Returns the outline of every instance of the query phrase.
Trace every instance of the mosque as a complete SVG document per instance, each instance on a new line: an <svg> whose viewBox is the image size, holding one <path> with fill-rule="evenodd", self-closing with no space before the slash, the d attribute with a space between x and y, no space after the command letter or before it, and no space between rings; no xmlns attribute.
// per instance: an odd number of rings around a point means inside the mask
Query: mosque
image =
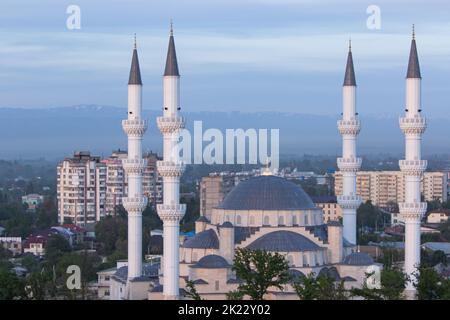
<svg viewBox="0 0 450 320"><path fill-rule="evenodd" d="M361 167L361 159L356 156L356 137L361 129L356 110L356 84L351 45L349 49L343 87L343 107L342 120L338 120L338 129L343 138L343 154L336 162L344 177L343 195L337 199L344 211L343 226L339 221L323 222L323 213L299 185L270 173L268 169L262 170L259 176L240 182L211 213L209 221L204 215L195 222L195 235L183 243L179 244L179 222L184 215L185 207L179 203L179 179L185 167L171 156L171 143L176 140L178 130L184 126L184 118L180 115L179 96L179 76L173 33L171 28L164 79L164 100L163 117L156 119L164 138L164 159L158 163L158 169L164 179L164 203L158 206L157 211L163 222L164 253L161 264L152 265L142 264L142 252L141 214L143 207L140 166L142 162L140 140L146 127L140 119L140 89L142 85L136 48L134 49L129 86L129 111L135 115L134 122L128 123L129 144L134 151L134 159L126 160L133 179L135 194L125 202L131 210L129 228L129 261L121 266L111 275L111 299L183 299L183 291L187 280L193 281L199 294L205 299L225 299L227 293L237 288L241 282L232 270L234 252L238 248L282 253L286 258L294 279L312 272L316 275L327 274L337 281L343 281L346 288L362 287L368 271L382 268L368 254L358 252L356 241L356 210L362 200L356 193L356 171ZM413 34L407 78L407 96L414 96L407 103L407 115L399 121L405 134L414 134L415 140L410 143L416 151L420 149L420 135L425 129L418 105L420 98L420 74L415 41ZM407 250L407 260L418 260L414 250L418 246L414 227L424 207L415 197L408 202L400 205L403 214L411 219L409 230L406 221L406 245L413 249ZM403 170L411 176L409 188L416 188L417 176L426 165L419 154L408 152L408 143L406 155L412 158L400 161ZM298 299L292 284L285 285L284 290L270 289L266 299ZM139 128L131 128L135 123Z"/></svg>

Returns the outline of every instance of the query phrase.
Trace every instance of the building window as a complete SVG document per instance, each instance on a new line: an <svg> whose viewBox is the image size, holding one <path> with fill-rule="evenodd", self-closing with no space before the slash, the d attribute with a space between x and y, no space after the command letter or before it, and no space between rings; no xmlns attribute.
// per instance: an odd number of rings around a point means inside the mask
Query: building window
<svg viewBox="0 0 450 320"><path fill-rule="evenodd" d="M292 223L293 225L297 225L297 217L294 215L292 219Z"/></svg>
<svg viewBox="0 0 450 320"><path fill-rule="evenodd" d="M284 225L284 217L283 216L279 216L278 219L278 224L280 225Z"/></svg>
<svg viewBox="0 0 450 320"><path fill-rule="evenodd" d="M263 224L267 226L268 224L269 226L269 218L270 217L266 216L264 218L264 223Z"/></svg>
<svg viewBox="0 0 450 320"><path fill-rule="evenodd" d="M239 215L237 215L236 219L236 223L237 225L241 225L241 216Z"/></svg>
<svg viewBox="0 0 450 320"><path fill-rule="evenodd" d="M219 289L219 281L215 281L215 290L218 291Z"/></svg>
<svg viewBox="0 0 450 320"><path fill-rule="evenodd" d="M288 255L287 258L289 266L294 266L294 260L292 255Z"/></svg>
<svg viewBox="0 0 450 320"><path fill-rule="evenodd" d="M308 214L305 214L305 225L308 225L309 223Z"/></svg>
<svg viewBox="0 0 450 320"><path fill-rule="evenodd" d="M305 267L309 266L308 263L307 259L307 255L305 254L303 254L302 261L303 259L302 263L303 261L303 267Z"/></svg>
<svg viewBox="0 0 450 320"><path fill-rule="evenodd" d="M255 223L255 218L256 217L252 216L250 218L250 225L254 225Z"/></svg>

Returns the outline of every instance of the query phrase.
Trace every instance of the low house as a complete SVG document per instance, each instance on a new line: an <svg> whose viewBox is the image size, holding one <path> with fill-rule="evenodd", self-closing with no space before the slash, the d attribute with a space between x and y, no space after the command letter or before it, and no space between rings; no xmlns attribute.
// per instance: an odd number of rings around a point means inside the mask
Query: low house
<svg viewBox="0 0 450 320"><path fill-rule="evenodd" d="M450 214L450 210L448 209L438 209L436 210L430 211L427 215L427 223L432 224L439 224L447 222L449 219Z"/></svg>
<svg viewBox="0 0 450 320"><path fill-rule="evenodd" d="M0 237L0 246L9 251L14 255L20 255L22 252L22 238L20 237Z"/></svg>

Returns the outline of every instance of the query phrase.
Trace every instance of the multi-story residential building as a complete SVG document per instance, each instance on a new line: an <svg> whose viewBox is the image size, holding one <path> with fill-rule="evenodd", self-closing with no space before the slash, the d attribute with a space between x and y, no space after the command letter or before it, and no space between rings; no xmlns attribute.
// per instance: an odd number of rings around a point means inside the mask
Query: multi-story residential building
<svg viewBox="0 0 450 320"><path fill-rule="evenodd" d="M118 206L122 205L122 198L126 197L128 193L127 177L121 161L127 158L127 152L122 150L112 151L112 156L102 160L98 157L91 156L89 152L76 152L73 157L64 159L57 167L57 191L59 218L60 224L70 221L79 226L83 226L98 221L104 216L116 214ZM148 162L143 175L143 192L149 199L149 204L154 206L163 201L162 177L157 173L156 162L162 159L155 153L149 152L144 155Z"/></svg>
<svg viewBox="0 0 450 320"><path fill-rule="evenodd" d="M336 196L314 196L316 197L311 197L315 205L323 210L323 219L324 223L327 223L331 221L336 221L342 219L343 215L342 210L338 203L337 204L337 200Z"/></svg>
<svg viewBox="0 0 450 320"><path fill-rule="evenodd" d="M107 168L105 164L100 161L100 157L93 156L88 152L75 152L73 157L64 159L57 167L57 186L58 214L60 224L70 221L77 225L84 225L98 221L102 217L106 215L106 178Z"/></svg>
<svg viewBox="0 0 450 320"><path fill-rule="evenodd" d="M373 204L383 208L390 208L393 204L405 201L404 197L405 193L405 185L404 178L401 171L361 171L357 173L357 194L361 196L364 201L371 200ZM447 201L447 172L425 172L422 180L421 187L422 194L425 201L431 201L436 200L444 202ZM338 195L342 194L342 176L339 172L335 172L335 194Z"/></svg>
<svg viewBox="0 0 450 320"><path fill-rule="evenodd" d="M427 213L427 223L433 224L437 224L444 223L448 221L450 216L450 210L448 209L436 209L438 210L433 210Z"/></svg>
<svg viewBox="0 0 450 320"><path fill-rule="evenodd" d="M105 211L105 215L115 215L119 205L122 205L122 198L127 195L127 181L126 174L123 168L122 164L122 160L127 158L127 151L118 150L113 152L109 158L102 160L106 167L106 188Z"/></svg>
<svg viewBox="0 0 450 320"><path fill-rule="evenodd" d="M143 158L147 160L147 165L144 170L143 177L143 192L146 197L147 195L149 205L153 206L155 208L157 204L163 203L163 181L156 168L156 162L163 159L156 154L150 151L150 152L144 154Z"/></svg>

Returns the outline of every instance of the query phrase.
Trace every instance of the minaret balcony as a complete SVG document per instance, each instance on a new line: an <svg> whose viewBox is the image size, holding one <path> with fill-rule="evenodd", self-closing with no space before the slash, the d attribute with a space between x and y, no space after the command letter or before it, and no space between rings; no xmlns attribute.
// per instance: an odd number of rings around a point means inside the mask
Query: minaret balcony
<svg viewBox="0 0 450 320"><path fill-rule="evenodd" d="M404 134L422 134L425 132L427 125L426 118L419 116L411 118L407 117L401 117L399 120L400 129L402 130Z"/></svg>
<svg viewBox="0 0 450 320"><path fill-rule="evenodd" d="M148 125L148 124L147 120L143 120L139 119L140 120L134 119L130 119L132 120L122 120L122 126L125 133L129 136L137 136L142 137L147 129Z"/></svg>
<svg viewBox="0 0 450 320"><path fill-rule="evenodd" d="M185 118L180 116L167 117L163 116L161 117L157 117L157 125L162 134L168 133L172 133L184 128L185 122Z"/></svg>
<svg viewBox="0 0 450 320"><path fill-rule="evenodd" d="M419 220L419 224L422 218L426 212L427 208L427 203L425 202L402 202L404 203L399 203L399 207L400 215L403 219L408 220Z"/></svg>
<svg viewBox="0 0 450 320"><path fill-rule="evenodd" d="M147 164L147 160L145 159L123 159L122 162L123 167L127 175L133 175L133 174L137 175L141 174L142 175Z"/></svg>
<svg viewBox="0 0 450 320"><path fill-rule="evenodd" d="M130 197L122 198L122 203L124 208L125 208L129 215L140 215L142 212L147 206L147 202L148 202L147 198L143 196L144 197Z"/></svg>
<svg viewBox="0 0 450 320"><path fill-rule="evenodd" d="M337 158L337 165L340 171L343 172L355 172L359 170L361 166L362 162L362 158L357 158L351 157L353 158Z"/></svg>
<svg viewBox="0 0 450 320"><path fill-rule="evenodd" d="M337 201L339 205L342 209L355 209L355 210L359 207L362 202L362 198L358 195L340 195L338 196L337 197Z"/></svg>
<svg viewBox="0 0 450 320"><path fill-rule="evenodd" d="M185 169L185 165L182 163L177 163L170 161L157 161L157 168L160 175L164 177L180 177L183 173Z"/></svg>
<svg viewBox="0 0 450 320"><path fill-rule="evenodd" d="M417 176L421 176L426 169L427 167L427 160L400 160L399 163L400 170L406 175Z"/></svg>
<svg viewBox="0 0 450 320"><path fill-rule="evenodd" d="M179 222L183 217L185 213L186 209L186 204L157 204L157 213L161 220L166 221L170 221Z"/></svg>
<svg viewBox="0 0 450 320"><path fill-rule="evenodd" d="M360 120L356 119L351 119L353 120L338 120L337 123L338 129L341 135L358 135L361 129L361 127Z"/></svg>

